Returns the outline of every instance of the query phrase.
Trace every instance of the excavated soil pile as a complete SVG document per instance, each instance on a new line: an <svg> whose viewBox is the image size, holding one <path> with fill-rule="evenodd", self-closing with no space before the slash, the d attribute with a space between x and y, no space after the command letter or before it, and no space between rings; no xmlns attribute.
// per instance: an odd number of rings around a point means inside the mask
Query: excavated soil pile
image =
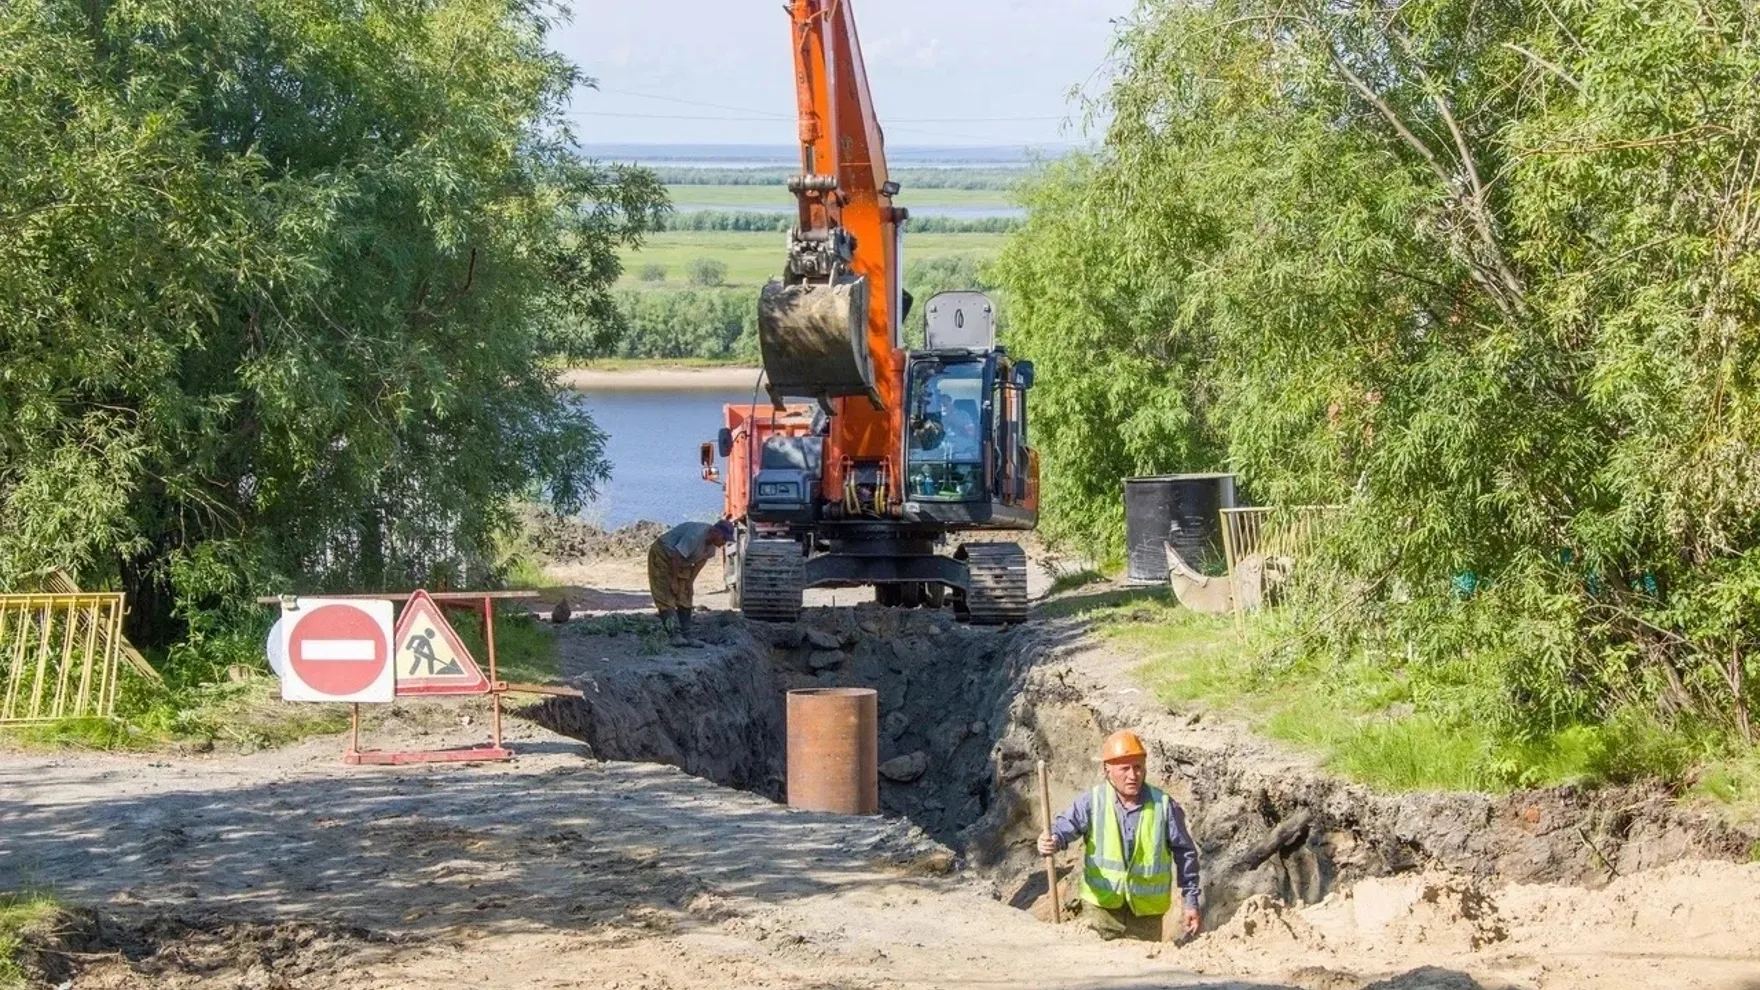
<svg viewBox="0 0 1760 990"><path fill-rule="evenodd" d="M544 512L531 512L526 517L526 530L533 549L546 560L563 563L612 558L640 558L656 538L666 532L667 527L657 522L642 520L609 532L574 519Z"/></svg>
<svg viewBox="0 0 1760 990"><path fill-rule="evenodd" d="M78 987L87 990L212 990L324 985L351 968L378 959L414 939L392 937L352 925L300 922L250 922L210 917L190 920L161 915L137 921L89 909L61 910L23 933L14 959L27 986Z"/></svg>
<svg viewBox="0 0 1760 990"><path fill-rule="evenodd" d="M719 783L782 800L785 744L784 697L789 689L818 686L875 687L879 696L882 811L910 819L994 880L1000 895L1017 907L1049 913L1042 863L1029 844L1039 828L1035 762L1047 759L1059 808L1096 780L1095 747L1113 728L1136 727L1151 745L1151 774L1186 805L1204 857L1206 915L1217 926L1252 903L1313 904L1361 879L1439 869L1471 879L1601 885L1614 876L1683 859L1744 859L1753 838L1680 810L1658 791L1552 789L1498 798L1472 794L1379 795L1327 775L1237 731L1168 713L1152 704L1118 669L1095 670L1094 643L1074 622L1038 622L1004 631L970 628L944 613L862 607L814 610L798 624L753 623L725 613L705 620L706 651L669 650L650 621L625 618L575 624L558 632L566 671L585 692L584 700L550 699L533 713L541 725L585 741L601 759L665 762Z"/></svg>

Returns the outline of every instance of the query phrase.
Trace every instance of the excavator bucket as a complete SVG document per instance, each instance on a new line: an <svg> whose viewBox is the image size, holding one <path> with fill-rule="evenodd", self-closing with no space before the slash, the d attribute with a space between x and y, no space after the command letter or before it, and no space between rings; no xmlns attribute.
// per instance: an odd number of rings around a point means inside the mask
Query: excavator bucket
<svg viewBox="0 0 1760 990"><path fill-rule="evenodd" d="M762 289L759 307L759 344L772 402L781 409L785 397L816 399L824 406L831 397L866 396L878 405L873 368L868 346L869 283L865 277L853 277L826 284L787 284L774 279Z"/></svg>

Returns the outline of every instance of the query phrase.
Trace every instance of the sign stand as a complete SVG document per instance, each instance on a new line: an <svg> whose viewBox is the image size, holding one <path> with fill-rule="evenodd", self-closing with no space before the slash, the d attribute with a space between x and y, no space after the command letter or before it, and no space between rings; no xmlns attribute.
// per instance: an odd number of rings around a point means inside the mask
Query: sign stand
<svg viewBox="0 0 1760 990"><path fill-rule="evenodd" d="M339 599L349 599L405 601L404 615L394 639L407 641L405 624L424 604L435 628L424 632L444 640L460 665L474 669L474 663L435 606L480 610L487 655L487 679L464 677L459 684L449 687L422 686L396 692L399 697L486 695L490 697L492 738L488 745L439 750L413 750L409 751L363 750L360 744L360 702L351 703L350 734L341 760L347 765L400 765L430 763L503 761L513 759L514 752L503 740L502 695L512 692L573 697L583 697L579 689L544 685L512 684L499 680L494 633L494 600L506 598L537 598L536 592L440 592L431 594L420 591L410 594L330 596ZM390 650L389 664L395 669L399 648L394 643ZM282 603L280 598L259 599L266 604Z"/></svg>
<svg viewBox="0 0 1760 990"><path fill-rule="evenodd" d="M350 765L399 765L423 763L504 761L512 759L515 753L503 743L501 697L513 687L498 679L494 630L493 598L485 596L468 602L440 600L445 603L463 607L480 607L488 662L488 681L486 692L491 700L492 739L490 745L439 750L387 751L359 749L359 705L355 706L352 722L353 729L349 746L343 756L343 763ZM415 607L417 598L432 600L426 593L416 592L405 605L406 614Z"/></svg>

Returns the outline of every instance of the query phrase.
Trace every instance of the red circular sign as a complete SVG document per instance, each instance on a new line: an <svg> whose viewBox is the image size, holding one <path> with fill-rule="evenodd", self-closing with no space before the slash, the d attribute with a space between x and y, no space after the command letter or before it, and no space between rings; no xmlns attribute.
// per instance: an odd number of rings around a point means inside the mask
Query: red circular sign
<svg viewBox="0 0 1760 990"><path fill-rule="evenodd" d="M389 645L378 623L365 610L349 605L332 604L323 606L298 617L289 636L288 661L301 680L314 691L333 696L353 695L371 686L382 675L389 660Z"/></svg>

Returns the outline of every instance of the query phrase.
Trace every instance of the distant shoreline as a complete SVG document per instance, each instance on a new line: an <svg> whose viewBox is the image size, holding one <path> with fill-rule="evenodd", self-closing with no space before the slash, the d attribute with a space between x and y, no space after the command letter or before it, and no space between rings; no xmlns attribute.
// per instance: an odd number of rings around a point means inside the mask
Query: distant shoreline
<svg viewBox="0 0 1760 990"><path fill-rule="evenodd" d="M578 391L639 391L751 389L755 387L760 371L756 368L719 366L705 367L636 365L569 369L561 373L560 380L564 387Z"/></svg>

